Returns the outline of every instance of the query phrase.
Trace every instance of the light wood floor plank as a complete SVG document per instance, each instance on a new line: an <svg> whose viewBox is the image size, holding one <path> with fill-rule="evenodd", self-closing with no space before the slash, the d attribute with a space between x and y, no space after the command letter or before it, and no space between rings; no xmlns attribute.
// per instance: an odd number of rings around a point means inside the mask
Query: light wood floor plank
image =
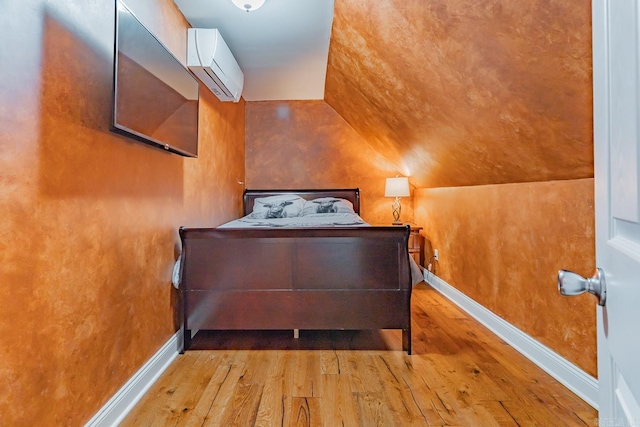
<svg viewBox="0 0 640 427"><path fill-rule="evenodd" d="M221 382L214 399L210 404L210 409L202 420L202 424L209 427L220 426L226 426L222 421L227 411L232 412L236 410L229 405L233 400L239 381L241 375L244 370L244 365L229 365L228 372L221 378Z"/></svg>
<svg viewBox="0 0 640 427"><path fill-rule="evenodd" d="M357 393L361 392L366 393L378 393L382 391L382 385L377 370L377 365L375 359L376 356L368 352L351 352L347 358L349 369L348 374L352 392Z"/></svg>
<svg viewBox="0 0 640 427"><path fill-rule="evenodd" d="M322 386L324 395L320 402L323 420L325 425L330 426L358 426L358 412L354 398L351 392L349 380L345 375L322 375Z"/></svg>
<svg viewBox="0 0 640 427"><path fill-rule="evenodd" d="M260 384L246 384L239 382L235 388L234 392L227 404L220 425L227 427L243 427L256 425L255 424L258 413L259 404L263 393L264 386Z"/></svg>
<svg viewBox="0 0 640 427"><path fill-rule="evenodd" d="M341 371L340 360L335 350L320 350L320 362L321 364L320 368L321 374L340 374Z"/></svg>
<svg viewBox="0 0 640 427"><path fill-rule="evenodd" d="M174 392L167 401L163 409L164 415L162 422L163 425L184 425L190 414L200 401L203 393L212 378L215 369L218 365L216 358L206 354L200 354L190 370L186 374L183 379L176 379L176 383L174 383Z"/></svg>
<svg viewBox="0 0 640 427"><path fill-rule="evenodd" d="M322 396L320 362L320 351L304 350L296 353L295 365L291 368L293 371L293 384L292 397L318 397Z"/></svg>
<svg viewBox="0 0 640 427"><path fill-rule="evenodd" d="M149 390L141 400L138 405L143 411L136 413L137 417L133 417L134 421L140 418L139 425L145 420L144 425L152 425L152 417L159 413L161 408L170 400L176 389L182 382L182 378L184 378L184 374L183 370L191 370L200 355L194 354L181 361L181 364L171 364L162 376L163 380L162 386L158 387L154 387Z"/></svg>
<svg viewBox="0 0 640 427"><path fill-rule="evenodd" d="M285 425L285 406L287 399L284 392L285 388L285 378L269 377L264 386L262 397L257 413L255 425L261 427L273 427Z"/></svg>
<svg viewBox="0 0 640 427"><path fill-rule="evenodd" d="M395 422L393 417L386 403L386 400L382 392L356 392L354 395L358 416L358 421L360 426L392 426Z"/></svg>
<svg viewBox="0 0 640 427"><path fill-rule="evenodd" d="M219 364L214 371L212 376L198 403L191 413L185 425L188 427L197 427L202 425L209 416L214 402L215 402L221 387L226 381L230 373L231 373L232 365L224 363L226 364Z"/></svg>
<svg viewBox="0 0 640 427"><path fill-rule="evenodd" d="M290 411L291 417L288 425L291 427L319 427L323 426L322 415L322 410L320 404L321 399L314 397L295 397L291 399Z"/></svg>
<svg viewBox="0 0 640 427"><path fill-rule="evenodd" d="M396 369L396 365L393 361L393 355L380 353L375 360L377 367L378 374L381 380L384 395L388 403L397 425L416 426L428 425L425 417L418 407L404 379L401 371Z"/></svg>
<svg viewBox="0 0 640 427"><path fill-rule="evenodd" d="M397 331L300 331L300 339L294 339L289 331L201 331L194 337L193 350L179 356L125 419L121 426L275 426L412 426L593 426L597 417L596 411L438 293L422 284L415 288L412 298L413 355L409 356L401 351L401 333Z"/></svg>

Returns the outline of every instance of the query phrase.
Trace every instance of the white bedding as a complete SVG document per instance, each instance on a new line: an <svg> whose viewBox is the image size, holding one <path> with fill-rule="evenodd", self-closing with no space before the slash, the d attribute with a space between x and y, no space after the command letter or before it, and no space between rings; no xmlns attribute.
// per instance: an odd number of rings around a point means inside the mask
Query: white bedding
<svg viewBox="0 0 640 427"><path fill-rule="evenodd" d="M316 214L286 218L253 218L249 215L232 221L219 226L219 228L287 228L310 227L324 227L347 226L370 226L361 217L356 214L346 213L334 213L330 214Z"/></svg>
<svg viewBox="0 0 640 427"><path fill-rule="evenodd" d="M229 222L221 225L217 228L289 228L310 227L371 226L356 214L350 213L332 213L330 214L316 214L287 218L253 218L249 215ZM419 283L424 279L420 268L411 256L409 258L410 262L412 281L412 285Z"/></svg>

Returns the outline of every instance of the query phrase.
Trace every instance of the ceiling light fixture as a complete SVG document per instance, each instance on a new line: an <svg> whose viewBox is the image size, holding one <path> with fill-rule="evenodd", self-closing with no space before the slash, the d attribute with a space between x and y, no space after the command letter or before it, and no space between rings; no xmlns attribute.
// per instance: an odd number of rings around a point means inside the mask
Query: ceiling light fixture
<svg viewBox="0 0 640 427"><path fill-rule="evenodd" d="M248 12L256 10L263 6L265 2L265 0L232 0L233 4L239 8Z"/></svg>

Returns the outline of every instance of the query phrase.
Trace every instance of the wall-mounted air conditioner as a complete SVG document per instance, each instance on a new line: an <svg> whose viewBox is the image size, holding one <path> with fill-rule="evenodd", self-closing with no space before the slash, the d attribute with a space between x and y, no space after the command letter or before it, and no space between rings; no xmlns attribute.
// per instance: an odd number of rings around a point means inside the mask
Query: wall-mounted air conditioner
<svg viewBox="0 0 640 427"><path fill-rule="evenodd" d="M189 28L188 34L187 67L221 100L239 102L244 82L244 75L233 55L217 29Z"/></svg>

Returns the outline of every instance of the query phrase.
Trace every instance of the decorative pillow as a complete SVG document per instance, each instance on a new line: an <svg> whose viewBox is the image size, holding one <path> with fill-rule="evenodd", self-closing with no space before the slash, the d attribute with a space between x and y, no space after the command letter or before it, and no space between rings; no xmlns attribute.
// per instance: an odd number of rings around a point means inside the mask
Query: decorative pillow
<svg viewBox="0 0 640 427"><path fill-rule="evenodd" d="M256 198L254 201L254 205L252 213L250 215L251 218L263 219L270 218L287 218L300 216L305 202L305 200L299 196L288 194L281 194L260 198Z"/></svg>
<svg viewBox="0 0 640 427"><path fill-rule="evenodd" d="M346 199L331 197L325 197L307 201L306 201L303 208L302 216L306 216L316 214L345 213L350 213L355 214L352 203Z"/></svg>

